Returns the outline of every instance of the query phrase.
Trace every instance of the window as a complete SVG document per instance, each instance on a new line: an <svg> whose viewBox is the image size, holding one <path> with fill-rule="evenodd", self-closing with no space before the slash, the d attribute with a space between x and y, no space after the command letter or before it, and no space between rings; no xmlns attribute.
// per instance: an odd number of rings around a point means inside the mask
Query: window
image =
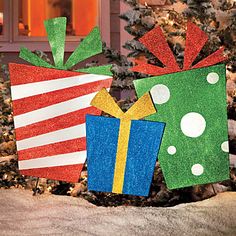
<svg viewBox="0 0 236 236"><path fill-rule="evenodd" d="M8 18L7 5L5 1L1 0L0 1L0 41L2 41L7 40L7 39L9 35L8 29L7 29L6 25Z"/></svg>
<svg viewBox="0 0 236 236"><path fill-rule="evenodd" d="M0 51L19 51L20 46L23 45L32 50L37 49L47 51L49 48L47 41L46 33L43 22L47 19L63 16L67 18L66 36L66 41L71 42L66 48L66 51L72 51L78 43L79 40L84 37L96 26L100 27L103 39L109 44L110 40L110 9L109 0L32 0L0 0L0 41L2 41ZM9 21L4 19L9 18Z"/></svg>
<svg viewBox="0 0 236 236"><path fill-rule="evenodd" d="M3 20L4 6L4 2L2 1L0 1L0 34L2 37L3 33Z"/></svg>
<svg viewBox="0 0 236 236"><path fill-rule="evenodd" d="M46 36L46 32L44 28L43 21L50 18L58 17L62 16L67 17L67 27L66 34L70 36L80 36L82 37L88 34L98 23L98 0L42 0L38 1L32 0L19 0L18 15L18 35L21 36L35 37L36 36Z"/></svg>

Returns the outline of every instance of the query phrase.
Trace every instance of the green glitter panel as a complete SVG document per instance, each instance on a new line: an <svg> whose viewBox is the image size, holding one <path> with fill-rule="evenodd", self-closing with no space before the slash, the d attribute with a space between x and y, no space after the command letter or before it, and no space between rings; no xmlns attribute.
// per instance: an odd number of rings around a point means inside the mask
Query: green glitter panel
<svg viewBox="0 0 236 236"><path fill-rule="evenodd" d="M111 71L111 67L113 66L110 65L107 65L103 66L98 66L86 68L76 70L76 71L86 73L101 75L107 75L111 76L113 75Z"/></svg>
<svg viewBox="0 0 236 236"><path fill-rule="evenodd" d="M66 35L66 18L64 17L57 17L59 18L55 18L44 21L44 24L47 32L48 38L49 43L52 51L52 53L54 60L55 66L58 68L63 68L64 60L65 37Z"/></svg>
<svg viewBox="0 0 236 236"><path fill-rule="evenodd" d="M227 125L226 90L225 65L219 65L158 76L136 80L134 83L138 97L141 97L146 92L150 91L157 110L157 113L146 118L147 120L154 121L165 122L166 126L159 155L159 160L165 179L168 188L173 189L196 185L216 182L225 180L229 178L228 136Z"/></svg>

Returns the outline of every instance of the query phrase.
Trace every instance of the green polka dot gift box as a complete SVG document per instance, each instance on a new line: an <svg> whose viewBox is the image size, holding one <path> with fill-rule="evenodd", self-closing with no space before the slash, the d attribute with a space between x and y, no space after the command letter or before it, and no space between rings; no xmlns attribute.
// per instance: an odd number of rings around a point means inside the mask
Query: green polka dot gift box
<svg viewBox="0 0 236 236"><path fill-rule="evenodd" d="M185 53L183 69L180 69L162 33L161 29L157 27L143 36L140 40L166 67L162 68L149 64L139 64L131 70L153 75L152 77L136 80L134 84L138 97L149 91L158 112L146 118L148 120L153 121L166 122L166 127L159 154L159 160L168 189L180 188L194 185L210 183L226 180L229 176L228 138L227 125L226 90L225 64L214 65L226 59L224 58L223 47L196 64L192 65L198 54L208 39L207 35L194 24L189 22L187 26Z"/></svg>

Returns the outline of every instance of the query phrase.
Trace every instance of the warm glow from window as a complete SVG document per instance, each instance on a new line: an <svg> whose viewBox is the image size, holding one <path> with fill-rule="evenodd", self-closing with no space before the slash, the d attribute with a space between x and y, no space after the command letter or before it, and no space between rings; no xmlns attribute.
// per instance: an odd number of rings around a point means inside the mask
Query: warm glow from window
<svg viewBox="0 0 236 236"><path fill-rule="evenodd" d="M19 11L18 30L20 36L46 36L46 34L43 23L44 20L56 17L63 16L67 17L67 30L66 34L69 36L84 36L88 34L94 26L98 25L98 5L99 0L19 0Z"/></svg>
<svg viewBox="0 0 236 236"><path fill-rule="evenodd" d="M4 4L3 2L5 1L1 0L0 1L0 35L3 35L3 18Z"/></svg>

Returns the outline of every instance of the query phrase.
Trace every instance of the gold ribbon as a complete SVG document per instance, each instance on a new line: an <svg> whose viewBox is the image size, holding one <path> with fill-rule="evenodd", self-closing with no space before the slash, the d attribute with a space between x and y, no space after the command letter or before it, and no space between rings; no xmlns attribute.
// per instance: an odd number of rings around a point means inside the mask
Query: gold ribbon
<svg viewBox="0 0 236 236"><path fill-rule="evenodd" d="M140 119L152 114L156 113L156 110L153 104L151 97L149 93L144 94L128 111L124 113L117 104L112 97L104 87L100 92L98 92L91 102L91 105L115 117L120 119L120 123L118 141L116 157L116 161L114 173L113 183L113 187L112 192L117 193L122 193L123 189L124 179L126 164L127 155L131 124L131 121Z"/></svg>

